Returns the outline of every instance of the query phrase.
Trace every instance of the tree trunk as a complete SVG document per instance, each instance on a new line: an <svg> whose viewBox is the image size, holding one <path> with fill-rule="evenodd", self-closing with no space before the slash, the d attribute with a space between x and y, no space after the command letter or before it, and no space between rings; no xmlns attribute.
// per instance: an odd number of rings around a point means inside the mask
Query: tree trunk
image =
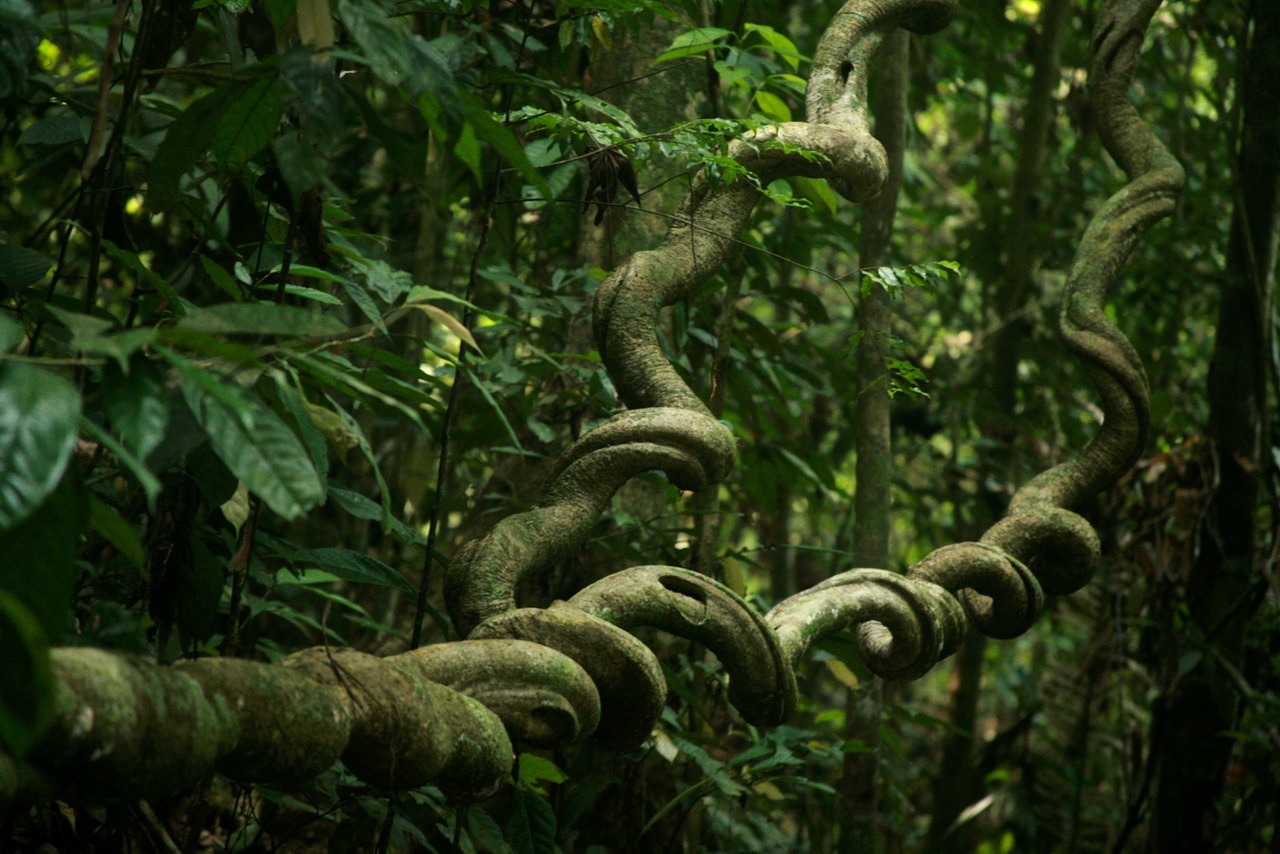
<svg viewBox="0 0 1280 854"><path fill-rule="evenodd" d="M1242 92L1243 121L1235 180L1235 203L1223 277L1215 347L1208 380L1211 443L1218 480L1199 539L1201 549L1187 583L1185 601L1193 624L1177 644L1168 645L1167 672L1177 673L1194 663L1180 678L1174 677L1154 720L1151 761L1156 763L1150 851L1216 849L1217 809L1234 740L1224 733L1235 728L1239 713L1240 691L1231 671L1241 669L1245 651L1244 630L1262 599L1256 571L1256 511L1265 439L1268 330L1280 208L1280 115L1274 107L1280 97L1280 6L1269 0L1253 0L1248 8L1253 40L1247 46Z"/></svg>
<svg viewBox="0 0 1280 854"><path fill-rule="evenodd" d="M853 542L854 567L889 568L890 504L893 462L890 444L890 405L887 370L883 353L890 330L889 294L881 287L874 287L859 301L858 318L862 337L857 348L857 399L855 419L856 487ZM894 219L901 182L905 135L909 37L900 29L886 39L878 61L874 95L876 134L888 153L889 175L881 194L863 207L858 263L864 268L882 265L889 259ZM876 824L878 792L877 783L879 732L883 701L883 684L879 678L869 674L858 689L850 689L846 702L845 739L861 741L869 750L845 754L840 796L842 801L839 844L841 852L874 851L880 848Z"/></svg>

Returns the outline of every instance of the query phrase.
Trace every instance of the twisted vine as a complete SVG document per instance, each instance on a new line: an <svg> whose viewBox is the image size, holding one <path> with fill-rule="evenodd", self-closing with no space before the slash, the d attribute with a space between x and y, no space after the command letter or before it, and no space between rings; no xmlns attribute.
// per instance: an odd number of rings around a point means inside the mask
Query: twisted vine
<svg viewBox="0 0 1280 854"><path fill-rule="evenodd" d="M1060 323L1066 345L1086 366L1100 394L1105 421L1076 457L1035 477L1015 493L1006 516L975 542L940 547L901 575L871 568L847 571L785 600L761 617L731 590L686 569L656 566L625 569L546 609L516 607L516 585L578 549L618 488L636 474L659 469L684 490L710 489L730 474L736 442L663 356L655 331L660 310L691 295L723 262L766 184L781 177L821 177L855 203L875 195L886 174L885 153L867 129L866 69L884 36L898 25L923 34L946 26L956 0L849 0L833 19L815 53L805 121L762 128L731 144L730 153L760 180L718 184L697 176L667 235L655 250L638 253L600 285L592 325L606 367L627 409L584 436L559 459L537 508L505 519L460 552L446 576L446 600L456 628L469 639L380 659L352 651L307 650L274 665L222 659L161 668L145 660L85 649L54 651L57 708L44 744L22 762L0 752L0 814L12 798L59 787L98 795L141 796L192 783L213 769L244 780L285 781L312 776L340 757L357 776L385 789L436 784L457 798L483 797L507 778L514 739L549 746L593 736L612 749L629 750L647 739L664 706L666 689L657 659L628 630L644 624L697 640L715 652L730 676L730 699L749 722L770 726L787 720L796 703L795 667L812 644L835 631L857 626L859 647L872 670L891 679L917 678L955 650L969 621L988 636L1007 639L1026 631L1042 610L1045 594L1068 594L1089 581L1099 556L1098 536L1077 510L1091 496L1115 482L1136 460L1146 440L1149 412L1146 378L1136 352L1103 311L1108 289L1147 230L1172 210L1183 172L1126 98L1135 60L1158 0L1104 0L1093 37L1089 73L1091 97L1103 142L1130 179L1093 217L1070 269Z"/></svg>
<svg viewBox="0 0 1280 854"><path fill-rule="evenodd" d="M741 628L713 645L731 675L731 686L762 672L776 674L767 687L742 687L735 703L747 715L767 707L776 718L794 705L794 667L816 640L856 624L861 651L873 671L890 678L917 678L957 648L968 621L993 638L1012 638L1028 630L1043 608L1045 594L1072 593L1090 580L1099 557L1098 535L1078 511L1085 500L1116 481L1140 455L1148 431L1148 391L1140 358L1103 310L1109 287L1147 229L1172 210L1183 172L1125 97L1143 35L1160 0L1116 0L1101 8L1091 51L1090 84L1103 141L1130 179L1094 217L1080 244L1069 275L1060 323L1066 346L1084 363L1100 394L1104 420L1096 436L1074 458L1033 478L1015 493L1006 515L977 541L940 547L901 575L875 570L848 571L779 603L760 623L738 617ZM955 11L955 0L852 0L835 15L815 53L806 104L808 121L762 128L731 144L730 153L760 181L715 185L704 174L696 177L673 225L657 249L638 253L601 283L594 305L593 330L605 367L628 409L586 435L559 460L538 507L500 522L489 535L466 546L446 577L446 600L456 626L465 633L515 612L515 585L578 548L620 485L643 470L663 470L681 489L707 489L726 477L734 462L734 437L709 411L663 354L656 332L660 310L687 297L723 264L765 185L781 177L824 177L844 197L857 203L875 194L886 175L885 152L869 132L866 93L867 67L885 35L898 26L924 33L944 27ZM551 611L579 608L626 629L640 622L687 636L707 636L706 626L686 619L691 599L704 609L711 587L694 585L687 572L667 567L647 567L611 575ZM728 591L716 590L726 607L749 608Z"/></svg>

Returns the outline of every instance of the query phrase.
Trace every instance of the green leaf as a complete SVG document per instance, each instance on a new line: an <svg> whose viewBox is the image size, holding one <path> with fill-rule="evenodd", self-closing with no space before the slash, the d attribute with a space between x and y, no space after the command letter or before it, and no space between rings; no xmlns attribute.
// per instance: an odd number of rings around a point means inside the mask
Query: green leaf
<svg viewBox="0 0 1280 854"><path fill-rule="evenodd" d="M256 302L252 303L226 303L195 309L177 324L179 328L214 334L231 335L265 335L325 337L342 333L348 328L342 321L315 309L269 303Z"/></svg>
<svg viewBox="0 0 1280 854"><path fill-rule="evenodd" d="M23 340L25 333L22 325L5 314L0 313L0 353L11 351L16 348Z"/></svg>
<svg viewBox="0 0 1280 854"><path fill-rule="evenodd" d="M119 513L116 509L95 497L91 496L89 504L89 525L136 568L142 570L145 565L145 555L142 543L135 530Z"/></svg>
<svg viewBox="0 0 1280 854"><path fill-rule="evenodd" d="M548 759L529 753L521 753L518 762L518 778L521 783L534 787L544 782L557 784L565 782L568 777L555 763Z"/></svg>
<svg viewBox="0 0 1280 854"><path fill-rule="evenodd" d="M17 140L16 145L44 145L55 146L84 140L80 118L66 110L49 113L39 121L25 129Z"/></svg>
<svg viewBox="0 0 1280 854"><path fill-rule="evenodd" d="M795 44L787 37L768 26L754 23L746 23L744 28L746 32L759 34L775 53L784 59L793 70L797 69L801 60L806 59L798 50Z"/></svg>
<svg viewBox="0 0 1280 854"><path fill-rule="evenodd" d="M301 133L289 132L281 135L272 140L272 147L277 163L294 198L300 198L303 194L317 185L323 180L328 170L329 158L318 145L303 137Z"/></svg>
<svg viewBox="0 0 1280 854"><path fill-rule="evenodd" d="M472 808L465 811L465 826L469 835L481 846L480 850L490 852L503 852L509 850L501 828L485 810L478 808Z"/></svg>
<svg viewBox="0 0 1280 854"><path fill-rule="evenodd" d="M208 128L216 125L218 114L226 98L226 89L219 89L204 96L189 105L169 127L152 160L148 172L148 203L152 210L159 211L173 210L179 201L181 180L213 143Z"/></svg>
<svg viewBox="0 0 1280 854"><path fill-rule="evenodd" d="M42 35L39 19L33 6L25 0L0 0L0 99L6 99L18 93L26 80Z"/></svg>
<svg viewBox="0 0 1280 854"><path fill-rule="evenodd" d="M141 282L153 288L166 299L176 315L181 316L185 313L185 303L177 294L170 283L162 276L149 268L138 253L121 248L111 241L104 239L102 245L105 252L113 259L137 274Z"/></svg>
<svg viewBox="0 0 1280 854"><path fill-rule="evenodd" d="M384 530L391 529L394 518L390 506L390 491L372 447L358 421L332 398L328 397L334 412L338 415L349 434L354 437L375 478L381 498L381 522Z"/></svg>
<svg viewBox="0 0 1280 854"><path fill-rule="evenodd" d="M85 492L77 474L72 469L62 478L57 487L35 511L23 521L0 536L0 589L9 591L34 615L47 637L59 638L71 628L70 607L78 570L76 564L81 538L87 519Z"/></svg>
<svg viewBox="0 0 1280 854"><path fill-rule="evenodd" d="M53 491L61 479L75 444L81 401L76 388L63 377L27 364L15 363L0 363L0 449L5 449L0 454L0 533L11 529L34 511Z"/></svg>
<svg viewBox="0 0 1280 854"><path fill-rule="evenodd" d="M377 502L355 492L329 484L328 491L329 498L337 505L356 518L372 521L380 520L382 516L382 509Z"/></svg>
<svg viewBox="0 0 1280 854"><path fill-rule="evenodd" d="M465 93L460 96L467 125L473 129L476 136L479 140L489 144L509 165L513 167L547 199L555 196L545 179L529 160L522 145L507 127L495 120L488 110L474 97Z"/></svg>
<svg viewBox="0 0 1280 854"><path fill-rule="evenodd" d="M148 501L148 506L153 509L162 487L155 475L147 468L143 461L131 452L113 436L86 417L80 419L81 428L109 450L126 469L136 478L143 489Z"/></svg>
<svg viewBox="0 0 1280 854"><path fill-rule="evenodd" d="M398 571L377 559L353 550L337 548L323 548L295 552L287 558L292 565L320 568L345 581L391 587L410 593L416 593L414 586Z"/></svg>
<svg viewBox="0 0 1280 854"><path fill-rule="evenodd" d="M528 789L516 788L514 795L515 803L506 827L507 838L515 854L556 854L558 849L555 840L557 829L555 812L543 797Z"/></svg>
<svg viewBox="0 0 1280 854"><path fill-rule="evenodd" d="M265 147L275 135L284 112L284 88L277 78L261 78L245 84L229 96L223 107L214 130L212 149L221 164L233 168L238 168Z"/></svg>
<svg viewBox="0 0 1280 854"><path fill-rule="evenodd" d="M702 27L681 34L674 39L668 49L659 56L653 63L656 64L703 53L719 46L719 42L732 34L730 30L714 27Z"/></svg>
<svg viewBox="0 0 1280 854"><path fill-rule="evenodd" d="M361 274L370 288L374 290L383 301L389 304L394 302L412 287L412 276L407 272L393 268L384 261L361 258L350 258L351 263Z"/></svg>
<svg viewBox="0 0 1280 854"><path fill-rule="evenodd" d="M178 369L180 388L189 407L208 437L210 445L229 470L276 513L287 519L294 519L321 503L325 497L325 484L317 473L306 450L294 432L254 394L230 380L221 382L170 351L161 350L165 357Z"/></svg>
<svg viewBox="0 0 1280 854"><path fill-rule="evenodd" d="M764 115L773 120L781 122L790 122L792 118L791 112L786 102L776 95L761 88L755 94L755 101Z"/></svg>
<svg viewBox="0 0 1280 854"><path fill-rule="evenodd" d="M43 280L47 272L52 265L52 261L40 253L10 241L8 236L0 232L0 287L0 294L6 289L15 293Z"/></svg>
<svg viewBox="0 0 1280 854"><path fill-rule="evenodd" d="M243 298L243 294L233 275L212 259L204 255L200 255L199 260L202 267L216 286L234 300L239 301Z"/></svg>
<svg viewBox="0 0 1280 854"><path fill-rule="evenodd" d="M359 48L370 67L379 78L394 86L401 86L413 96L429 91L439 94L450 94L456 89L453 73L445 59L433 45L398 22L376 3L339 0L337 12L351 39Z"/></svg>
<svg viewBox="0 0 1280 854"><path fill-rule="evenodd" d="M447 328L451 333L483 356L483 352L472 334L460 320L436 306L425 303L410 303L406 307L424 312Z"/></svg>
<svg viewBox="0 0 1280 854"><path fill-rule="evenodd" d="M0 668L0 745L7 752L19 758L28 755L52 720L54 684L46 641L34 616L13 596L0 589L0 653L4 666Z"/></svg>
<svg viewBox="0 0 1280 854"><path fill-rule="evenodd" d="M101 385L103 406L113 426L123 439L125 445L134 455L144 460L163 438L168 422L168 399L162 371L150 360L138 353L127 362L128 373L121 369L116 362L108 362L103 369Z"/></svg>
<svg viewBox="0 0 1280 854"><path fill-rule="evenodd" d="M115 359L122 366L126 365L132 354L150 342L154 332L150 327L116 332L114 320L62 309L48 304L45 308L72 332L71 346L76 350L89 354L105 355Z"/></svg>
<svg viewBox="0 0 1280 854"><path fill-rule="evenodd" d="M465 362L458 366L467 371L474 385L492 409L504 427L514 446L523 455L525 450L520 442L517 434L502 408L487 387Z"/></svg>
<svg viewBox="0 0 1280 854"><path fill-rule="evenodd" d="M275 382L275 394L289 416L295 430L300 435L316 470L322 478L328 478L329 462L328 446L324 435L314 422L309 410L309 404L299 390L300 381L295 370L290 367L288 371L288 378L283 371L272 371L272 377Z"/></svg>

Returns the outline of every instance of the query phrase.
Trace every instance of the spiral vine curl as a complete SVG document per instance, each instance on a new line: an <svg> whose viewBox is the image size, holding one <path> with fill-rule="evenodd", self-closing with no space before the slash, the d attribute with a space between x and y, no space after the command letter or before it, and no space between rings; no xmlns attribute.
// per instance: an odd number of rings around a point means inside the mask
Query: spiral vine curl
<svg viewBox="0 0 1280 854"><path fill-rule="evenodd" d="M632 476L658 469L684 490L714 489L735 463L735 438L684 382L662 352L655 333L660 310L686 298L723 264L761 192L751 181L717 185L698 175L660 246L637 254L602 283L594 304L593 329L602 359L627 409L585 435L561 457L536 508L507 518L461 550L446 576L445 597L456 628L469 639L380 659L350 651L304 650L277 666L227 660L202 661L167 669L94 650L58 650L53 661L59 688L52 747L20 763L0 753L0 808L17 792L37 789L49 780L86 779L82 767L110 794L145 794L148 779L193 781L213 768L243 779L278 780L312 775L339 757L361 778L388 788L436 784L458 798L482 797L506 779L514 739L538 745L559 744L591 736L610 748L629 750L648 738L665 702L666 688L656 657L628 631L644 624L697 640L715 652L730 676L729 698L749 722L768 726L786 721L797 703L794 669L811 645L833 632L856 626L860 649L872 670L890 679L917 678L957 648L968 622L989 636L1008 639L1026 631L1041 612L1046 594L1069 594L1089 581L1099 557L1098 536L1078 511L1086 499L1113 484L1137 460L1148 434L1148 390L1141 360L1103 309L1109 288L1148 228L1172 211L1184 174L1126 97L1144 33L1161 0L1103 0L1092 40L1088 82L1102 141L1130 179L1093 217L1070 268L1060 322L1066 346L1084 363L1100 393L1104 422L1076 457L1033 478L1015 493L1006 515L977 541L940 547L903 574L856 568L794 595L761 616L727 587L683 568L652 566L622 570L547 608L517 608L516 585L579 549L615 492ZM885 152L867 128L867 69L883 37L898 26L926 34L947 25L956 0L851 0L834 16L815 53L804 121L762 128L731 144L730 152L765 185L781 177L824 178L854 203L875 195L887 172Z"/></svg>
<svg viewBox="0 0 1280 854"><path fill-rule="evenodd" d="M747 656L735 637L761 643L753 673L772 672L763 662L795 666L811 644L835 631L858 625L860 649L873 671L890 678L917 678L957 648L967 620L990 637L1012 638L1028 630L1043 608L1045 594L1069 594L1089 581L1099 558L1099 537L1078 511L1082 502L1116 481L1136 460L1146 440L1149 408L1145 374L1133 347L1103 311L1108 288L1147 229L1172 210L1183 172L1125 98L1141 40L1159 0L1119 1L1101 9L1090 62L1090 85L1104 143L1131 178L1100 210L1084 235L1068 278L1060 325L1067 346L1086 366L1101 395L1104 424L1079 455L1027 482L1013 497L1007 515L975 542L943 546L900 575L879 570L848 571L779 603L762 621L721 644L725 663ZM599 350L626 410L581 438L561 459L537 508L501 521L489 535L467 546L448 574L446 599L456 625L464 632L513 610L515 584L578 548L615 491L634 474L661 469L682 489L708 489L725 478L734 463L734 439L666 360L655 333L660 310L686 298L726 260L761 191L747 180L718 186L699 175L660 246L637 254L604 281L596 296L592 325ZM928 33L944 27L955 11L955 0L853 0L837 13L816 49L807 98L807 123L789 122L757 130L731 145L730 152L765 185L772 180L800 175L826 179L846 198L857 203L875 194L886 176L886 155L867 127L866 71L883 37L897 26ZM625 628L641 621L689 636L693 626L657 616L682 612L691 573L673 568L650 567L609 576L569 602ZM774 679L779 712L793 707L794 675ZM668 581L636 586L637 573ZM724 601L748 610L741 600L719 589ZM742 702L739 709L757 711L760 704Z"/></svg>

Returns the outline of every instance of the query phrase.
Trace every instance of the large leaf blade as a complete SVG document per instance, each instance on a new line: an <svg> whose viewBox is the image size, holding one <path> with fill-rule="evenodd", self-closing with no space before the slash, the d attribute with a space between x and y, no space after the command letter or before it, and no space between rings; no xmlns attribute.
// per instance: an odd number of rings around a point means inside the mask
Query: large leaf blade
<svg viewBox="0 0 1280 854"><path fill-rule="evenodd" d="M30 365L18 363L0 363L0 448L5 449L0 455L0 532L12 528L32 513L56 487L62 477L75 444L81 404L79 393L69 381L60 376Z"/></svg>
<svg viewBox="0 0 1280 854"><path fill-rule="evenodd" d="M352 550L339 548L321 548L296 552L288 558L296 566L306 566L322 569L345 581L391 587L410 593L416 593L414 586L399 572L392 567L370 556Z"/></svg>
<svg viewBox="0 0 1280 854"><path fill-rule="evenodd" d="M206 434L214 451L232 473L275 512L286 519L295 519L325 500L325 486L302 443L290 428L256 396L232 382L223 383L217 394L210 394L209 378L192 375L199 370L187 363L178 363L179 385L189 407Z"/></svg>

